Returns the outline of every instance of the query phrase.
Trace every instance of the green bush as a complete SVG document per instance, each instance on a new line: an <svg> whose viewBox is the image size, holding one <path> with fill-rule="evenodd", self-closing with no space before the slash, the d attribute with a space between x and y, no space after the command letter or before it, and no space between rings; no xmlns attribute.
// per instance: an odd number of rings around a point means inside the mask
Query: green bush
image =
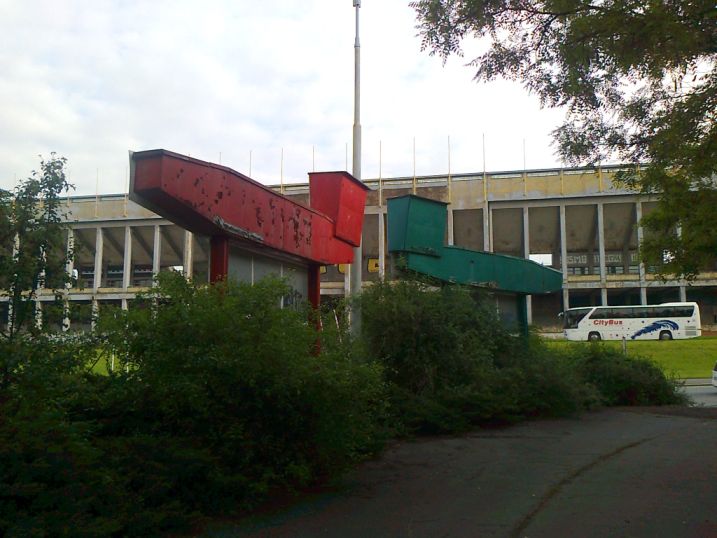
<svg viewBox="0 0 717 538"><path fill-rule="evenodd" d="M171 297L156 308L121 312L103 326L107 345L123 366L112 376L133 387L131 391L124 388L117 404L123 415L114 418L111 428L133 433L188 435L215 449L225 463L240 471L260 489L282 483L295 483L343 467L374 442L374 414L381 409L383 384L380 369L341 354L341 349L328 344L315 356L317 335L307 311L278 307L288 290L283 282L269 279L254 285L234 284L195 286L181 278L168 276L163 279L156 295Z"/></svg>
<svg viewBox="0 0 717 538"><path fill-rule="evenodd" d="M278 307L288 288L279 280L266 280L254 286L229 284L206 286L191 285L178 275L163 276L156 290L145 299L149 308L110 312L99 322L94 341L72 336L27 340L27 345L13 344L10 382L0 395L0 535L21 536L143 536L188 529L205 515L250 508L276 490L296 488L332 475L380 447L383 440L382 417L385 411L385 386L380 365L365 363L348 351L351 341L335 342L331 330L322 336L321 352L317 352L317 333L308 311ZM97 358L114 354L115 369L102 376L92 371Z"/></svg>
<svg viewBox="0 0 717 538"><path fill-rule="evenodd" d="M597 343L589 346L571 346L568 352L583 380L594 388L600 395L602 404L610 406L659 405L681 404L686 402L686 398L677 390L675 381L667 377L663 371L653 362L648 359L633 356L627 357L618 350Z"/></svg>
<svg viewBox="0 0 717 538"><path fill-rule="evenodd" d="M101 452L86 440L87 428L84 424L67 422L58 411L23 407L10 415L5 409L0 426L0 533L4 536L109 536L120 529L104 503L113 492L107 483L101 459Z"/></svg>
<svg viewBox="0 0 717 538"><path fill-rule="evenodd" d="M527 338L507 332L496 314L493 300L467 289L455 286L433 287L421 281L405 280L391 283L380 282L363 292L360 303L363 314L363 336L366 352L372 360L383 366L389 386L392 412L398 430L425 433L460 431L475 425L500 424L532 417L567 416L600 405L623 405L666 404L681 401L675 385L657 368L647 361L627 359L600 347L592 348L586 355L577 347L562 354L546 346L534 334Z"/></svg>
<svg viewBox="0 0 717 538"><path fill-rule="evenodd" d="M368 354L384 366L387 380L417 395L436 393L476 377L508 348L510 338L497 316L494 308L485 301L475 301L468 290L455 286L445 286L436 290L418 281L401 280L396 282L378 282L363 292L360 301L362 316L362 330Z"/></svg>
<svg viewBox="0 0 717 538"><path fill-rule="evenodd" d="M393 426L399 431L407 430L428 433L465 430L469 426L472 416L485 414L484 404L491 402L491 397L485 395L485 385L478 381L491 374L493 357L504 347L503 337L507 336L494 311L475 302L467 290L451 286L435 289L420 281L402 280L394 282L379 281L364 291L359 299L362 316L362 346L369 359L382 367L389 389Z"/></svg>
<svg viewBox="0 0 717 538"><path fill-rule="evenodd" d="M105 311L93 336L22 335L0 342L0 536L147 536L189 530L207 515L251 508L275 491L296 488L333 475L380 448L388 431L433 433L463 431L475 425L504 424L531 417L571 415L597 405L671 404L681 401L674 385L651 362L625 357L603 346L571 346L558 353L535 337L512 336L500 323L492 300L460 287L435 288L419 282L377 283L362 294L363 338L354 340L345 331L346 316L327 311L319 343L312 312L278 306L288 290L282 281L268 279L253 286L232 284L197 286L176 275L164 275L141 309ZM113 354L115 369L100 376L96 363Z"/></svg>

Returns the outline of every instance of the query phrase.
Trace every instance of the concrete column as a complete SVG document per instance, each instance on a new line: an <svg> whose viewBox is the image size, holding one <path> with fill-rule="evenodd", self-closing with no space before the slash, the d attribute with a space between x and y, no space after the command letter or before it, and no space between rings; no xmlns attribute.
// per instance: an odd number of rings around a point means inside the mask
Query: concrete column
<svg viewBox="0 0 717 538"><path fill-rule="evenodd" d="M682 302L686 302L686 281L683 277L679 281L679 300ZM682 227L678 225L677 229L677 233L678 237L682 238Z"/></svg>
<svg viewBox="0 0 717 538"><path fill-rule="evenodd" d="M630 242L632 235L632 227L628 227L626 233L624 237L622 248L622 268L625 275L629 274L630 258ZM635 213L634 208L631 212L630 219L635 219Z"/></svg>
<svg viewBox="0 0 717 538"><path fill-rule="evenodd" d="M185 231L184 238L183 262L184 274L185 278L191 279L193 275L193 235L190 231Z"/></svg>
<svg viewBox="0 0 717 538"><path fill-rule="evenodd" d="M563 309L566 310L570 308L569 291L568 287L564 287L562 291L563 299Z"/></svg>
<svg viewBox="0 0 717 538"><path fill-rule="evenodd" d="M39 296L42 292L45 287L46 281L46 272L44 269L39 275L39 279L37 285L37 292L35 296L34 305L34 309L35 325L38 330L42 330L43 325L42 312L42 305ZM42 253L43 262L46 262L47 258L47 252Z"/></svg>
<svg viewBox="0 0 717 538"><path fill-rule="evenodd" d="M568 270L567 251L566 217L566 208L564 204L559 205L560 248L561 258L561 269L563 277L563 305L565 311L569 308Z"/></svg>
<svg viewBox="0 0 717 538"><path fill-rule="evenodd" d="M124 235L123 273L123 282L122 286L125 290L131 286L132 282L131 278L132 276L132 231L130 226L125 226ZM127 302L123 299L123 305Z"/></svg>
<svg viewBox="0 0 717 538"><path fill-rule="evenodd" d="M102 227L97 227L96 232L95 257L94 262L94 272L93 287L95 291L102 286L103 250L104 236Z"/></svg>
<svg viewBox="0 0 717 538"><path fill-rule="evenodd" d="M379 276L381 279L385 279L385 252L386 248L385 243L385 213L381 210L378 215L379 218L378 223L378 249L379 261L378 259Z"/></svg>
<svg viewBox="0 0 717 538"><path fill-rule="evenodd" d="M74 270L74 240L75 238L73 229L68 229L66 245L66 265L65 269L67 274L72 277ZM68 283L65 288L72 288L72 283Z"/></svg>
<svg viewBox="0 0 717 538"><path fill-rule="evenodd" d="M70 228L68 230L66 246L66 265L65 269L70 278L72 278L74 270L74 230ZM63 312L62 331L64 332L68 331L71 325L69 302L66 294L63 303ZM68 282L65 286L67 294L69 289L73 287L73 282Z"/></svg>
<svg viewBox="0 0 717 538"><path fill-rule="evenodd" d="M488 224L487 231L488 229L489 248L488 252L493 252L494 248L493 224L493 211L491 207L488 207Z"/></svg>
<svg viewBox="0 0 717 538"><path fill-rule="evenodd" d="M601 305L608 305L606 282L606 272L605 247L604 224L604 207L602 202L597 203L597 214L598 242L600 263L599 267L600 271L601 297Z"/></svg>
<svg viewBox="0 0 717 538"><path fill-rule="evenodd" d="M63 315L62 328L62 332L66 332L70 329L71 325L70 310L70 305L69 300L66 295L63 301Z"/></svg>
<svg viewBox="0 0 717 538"><path fill-rule="evenodd" d="M488 202L486 201L483 208L483 248L486 253L492 251L491 244L492 246L491 235L491 218L489 206Z"/></svg>
<svg viewBox="0 0 717 538"><path fill-rule="evenodd" d="M95 258L94 265L94 279L93 284L94 294L101 287L102 281L103 254L104 236L103 229L99 226L96 230ZM92 301L92 314L91 327L93 331L96 326L96 322L99 315L99 304L96 296L93 296Z"/></svg>
<svg viewBox="0 0 717 538"><path fill-rule="evenodd" d="M91 329L94 331L96 327L97 320L99 316L99 304L96 298L94 297L93 296L92 303L92 307L91 305L92 310L91 319Z"/></svg>
<svg viewBox="0 0 717 538"><path fill-rule="evenodd" d="M345 269L344 278L344 297L348 298L351 294L350 284L351 282L351 274L352 264L344 264L344 271Z"/></svg>
<svg viewBox="0 0 717 538"><path fill-rule="evenodd" d="M122 299L121 302L121 308L123 311L127 311L128 309L128 300L126 299Z"/></svg>
<svg viewBox="0 0 717 538"><path fill-rule="evenodd" d="M152 269L154 277L159 273L161 265L161 229L160 225L155 225L154 228L153 254Z"/></svg>
<svg viewBox="0 0 717 538"><path fill-rule="evenodd" d="M8 301L8 316L7 320L8 326L8 330L12 333L15 327L15 323L14 322L16 314L13 309L13 305L12 301ZM15 234L13 243L12 255L14 259L18 254L20 247L20 238L18 234ZM11 293L14 288L15 287L11 287Z"/></svg>
<svg viewBox="0 0 717 538"><path fill-rule="evenodd" d="M529 207L522 207L523 229L523 254L526 259L529 259L530 252L529 233Z"/></svg>
<svg viewBox="0 0 717 538"><path fill-rule="evenodd" d="M641 305L647 305L646 284L646 274L645 265L641 259L639 262L639 278ZM642 202L638 200L636 203L637 236L638 242L638 246L642 244L644 233L643 227L641 226L642 212Z"/></svg>
<svg viewBox="0 0 717 538"><path fill-rule="evenodd" d="M525 258L529 260L530 254L529 222L529 207L523 207L523 253ZM532 325L532 296L527 294L525 298L526 320L528 325Z"/></svg>
<svg viewBox="0 0 717 538"><path fill-rule="evenodd" d="M453 209L450 203L447 207L447 233L448 245L454 245L454 228Z"/></svg>
<svg viewBox="0 0 717 538"><path fill-rule="evenodd" d="M34 302L34 307L35 323L37 330L41 330L43 326L42 309L42 302L36 298Z"/></svg>

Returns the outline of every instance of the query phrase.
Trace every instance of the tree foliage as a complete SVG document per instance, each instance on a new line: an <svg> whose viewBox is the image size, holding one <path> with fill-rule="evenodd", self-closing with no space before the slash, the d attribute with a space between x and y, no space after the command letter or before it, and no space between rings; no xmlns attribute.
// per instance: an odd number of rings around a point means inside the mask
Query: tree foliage
<svg viewBox="0 0 717 538"><path fill-rule="evenodd" d="M40 171L33 171L30 177L24 180L12 191L0 190L0 295L7 297L9 303L7 328L4 336L11 340L24 329L35 330L34 299L39 288L60 289L70 278L66 271L67 258L73 254L67 250L66 239L65 214L59 197L70 188L65 172L66 159L52 153L49 159L40 161Z"/></svg>
<svg viewBox="0 0 717 538"><path fill-rule="evenodd" d="M643 224L655 234L642 245L644 258L663 272L690 276L714 262L717 246L711 211L717 198L715 179L717 168L717 11L713 0L674 0L646 2L627 0L416 0L410 4L416 11L424 48L445 58L453 54L462 54L462 42L469 37L483 38L489 47L470 62L480 82L500 77L521 81L528 90L538 95L545 106L566 107L565 123L553 133L559 154L570 163L598 163L616 159L630 165L620 176L628 185L647 193L659 193L661 201L657 210L644 219Z"/></svg>

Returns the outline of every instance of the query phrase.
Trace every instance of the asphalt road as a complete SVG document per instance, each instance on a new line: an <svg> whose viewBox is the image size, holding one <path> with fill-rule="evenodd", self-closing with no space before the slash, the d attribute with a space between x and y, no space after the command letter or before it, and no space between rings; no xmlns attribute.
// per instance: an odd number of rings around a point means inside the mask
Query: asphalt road
<svg viewBox="0 0 717 538"><path fill-rule="evenodd" d="M478 431L462 437L430 439L396 444L377 460L362 465L338 487L288 508L204 534L217 538L242 537L282 538L287 537L391 538L410 537L629 537L717 537L717 409L697 408L646 408L638 409L613 409L587 414L578 419L538 421L498 430Z"/></svg>
<svg viewBox="0 0 717 538"><path fill-rule="evenodd" d="M683 391L691 398L695 405L709 407L717 407L717 387L715 387L711 385L691 386L683 387Z"/></svg>

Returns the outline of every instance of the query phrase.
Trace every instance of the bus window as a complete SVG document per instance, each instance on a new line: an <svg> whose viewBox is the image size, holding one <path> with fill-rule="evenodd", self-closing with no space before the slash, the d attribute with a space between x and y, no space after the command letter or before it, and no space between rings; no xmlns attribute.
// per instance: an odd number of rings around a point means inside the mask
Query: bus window
<svg viewBox="0 0 717 538"><path fill-rule="evenodd" d="M565 312L564 317L564 328L569 329L573 329L577 328L580 322L593 308L579 308L577 309L571 309Z"/></svg>

